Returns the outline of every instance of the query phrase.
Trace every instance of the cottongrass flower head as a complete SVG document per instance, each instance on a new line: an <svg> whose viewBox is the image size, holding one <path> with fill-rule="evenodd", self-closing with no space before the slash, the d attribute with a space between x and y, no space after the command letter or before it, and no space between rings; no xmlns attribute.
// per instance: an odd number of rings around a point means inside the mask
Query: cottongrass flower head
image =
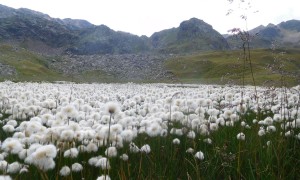
<svg viewBox="0 0 300 180"><path fill-rule="evenodd" d="M114 102L109 102L105 104L105 109L107 113L112 115L113 114L118 113L120 111L120 107L118 103Z"/></svg>
<svg viewBox="0 0 300 180"><path fill-rule="evenodd" d="M8 164L8 162L4 160L1 160L0 163L0 171L5 172L7 168Z"/></svg>
<svg viewBox="0 0 300 180"><path fill-rule="evenodd" d="M79 163L74 163L74 165L73 163L71 167L72 171L73 172L79 172L83 170L83 166Z"/></svg>
<svg viewBox="0 0 300 180"><path fill-rule="evenodd" d="M192 148L188 148L186 151L186 153L193 154L194 153L194 149Z"/></svg>
<svg viewBox="0 0 300 180"><path fill-rule="evenodd" d="M54 145L51 144L49 145L42 146L36 149L36 151L29 155L25 160L26 163L32 164L36 166L40 169L44 171L46 171L54 168L55 167L55 163L53 159L56 157L57 153L56 148Z"/></svg>
<svg viewBox="0 0 300 180"><path fill-rule="evenodd" d="M6 175L0 175L0 180L12 180L12 178L10 176Z"/></svg>
<svg viewBox="0 0 300 180"><path fill-rule="evenodd" d="M66 106L62 109L62 113L66 116L72 118L76 116L78 112L77 112L76 108L72 105L68 105Z"/></svg>
<svg viewBox="0 0 300 180"><path fill-rule="evenodd" d="M240 140L244 141L245 139L245 134L241 132L241 134L240 132L237 136L237 139Z"/></svg>
<svg viewBox="0 0 300 180"><path fill-rule="evenodd" d="M176 145L179 145L180 144L180 140L178 138L174 138L176 139L173 139L172 143Z"/></svg>
<svg viewBox="0 0 300 180"><path fill-rule="evenodd" d="M270 126L269 126L266 128L267 132L275 132L276 131L276 127L272 125Z"/></svg>
<svg viewBox="0 0 300 180"><path fill-rule="evenodd" d="M160 135L162 127L161 129L161 126L156 122L155 122L151 124L146 128L146 133L151 137L155 137L159 135Z"/></svg>
<svg viewBox="0 0 300 180"><path fill-rule="evenodd" d="M120 159L124 161L128 161L129 158L127 154L122 154L120 157Z"/></svg>
<svg viewBox="0 0 300 180"><path fill-rule="evenodd" d="M239 116L236 114L231 114L230 116L230 120L234 122L240 121L239 120Z"/></svg>
<svg viewBox="0 0 300 180"><path fill-rule="evenodd" d="M204 160L204 155L202 151L198 151L194 156L195 158L200 160Z"/></svg>
<svg viewBox="0 0 300 180"><path fill-rule="evenodd" d="M258 135L261 136L265 135L266 133L265 129L264 129L262 126L258 132Z"/></svg>
<svg viewBox="0 0 300 180"><path fill-rule="evenodd" d="M198 129L198 130L200 134L200 135L204 136L208 136L210 134L208 128L208 126L204 124L203 124L199 126L201 127Z"/></svg>
<svg viewBox="0 0 300 180"><path fill-rule="evenodd" d="M130 152L133 153L137 153L141 150L138 148L139 147L134 144L134 143L130 143Z"/></svg>
<svg viewBox="0 0 300 180"><path fill-rule="evenodd" d="M60 171L61 172L59 172L61 176L65 176L64 177L69 175L71 171L69 167L67 166L63 166Z"/></svg>
<svg viewBox="0 0 300 180"><path fill-rule="evenodd" d="M88 164L92 166L95 166L98 160L102 158L101 154L100 156L90 158L88 161Z"/></svg>
<svg viewBox="0 0 300 180"><path fill-rule="evenodd" d="M105 155L110 158L111 157L116 157L117 155L117 151L116 147L108 147L105 152Z"/></svg>
<svg viewBox="0 0 300 180"><path fill-rule="evenodd" d="M179 129L177 129L175 128L174 134L178 136L182 136L184 134L183 129L185 128Z"/></svg>
<svg viewBox="0 0 300 180"><path fill-rule="evenodd" d="M168 133L167 129L162 129L160 135L162 137L167 137Z"/></svg>
<svg viewBox="0 0 300 180"><path fill-rule="evenodd" d="M96 167L100 167L102 170L111 169L110 164L108 159L104 157L103 157L99 159L98 160L95 165Z"/></svg>
<svg viewBox="0 0 300 180"><path fill-rule="evenodd" d="M19 152L23 150L23 146L19 140L12 138L7 138L2 144L1 149L6 152L9 153L14 154L18 154Z"/></svg>
<svg viewBox="0 0 300 180"><path fill-rule="evenodd" d="M89 143L86 147L86 152L90 153L93 152L97 152L98 151L98 147L95 143L91 142L89 142Z"/></svg>
<svg viewBox="0 0 300 180"><path fill-rule="evenodd" d="M291 129L289 132L288 130L285 134L285 137L289 137L293 135L293 131Z"/></svg>
<svg viewBox="0 0 300 180"><path fill-rule="evenodd" d="M140 150L142 153L149 154L151 151L151 149L149 145L147 144L146 144L142 146Z"/></svg>
<svg viewBox="0 0 300 180"><path fill-rule="evenodd" d="M10 164L9 164L7 169L7 173L8 173L12 174L17 173L21 170L22 166L19 162L14 162Z"/></svg>
<svg viewBox="0 0 300 180"><path fill-rule="evenodd" d="M68 130L63 130L60 135L60 139L63 141L68 141L69 142L74 140L74 131L72 130L66 129Z"/></svg>
<svg viewBox="0 0 300 180"><path fill-rule="evenodd" d="M212 139L208 138L206 138L202 141L208 144L212 144Z"/></svg>
<svg viewBox="0 0 300 180"><path fill-rule="evenodd" d="M273 124L273 119L270 117L266 117L268 118L265 118L263 122L264 122L264 125L269 125L269 126Z"/></svg>
<svg viewBox="0 0 300 180"><path fill-rule="evenodd" d="M300 134L299 132L296 136L295 134L295 139L296 137L299 141L300 139Z"/></svg>
<svg viewBox="0 0 300 180"><path fill-rule="evenodd" d="M111 180L111 178L107 175L103 175L99 177L95 180Z"/></svg>
<svg viewBox="0 0 300 180"><path fill-rule="evenodd" d="M124 142L131 142L134 138L135 136L132 130L128 129L125 130L121 132L121 136Z"/></svg>
<svg viewBox="0 0 300 180"><path fill-rule="evenodd" d="M28 173L28 171L29 171L27 166L24 166L20 169L19 174Z"/></svg>
<svg viewBox="0 0 300 180"><path fill-rule="evenodd" d="M219 128L217 123L210 123L210 130L213 131L217 131L218 129Z"/></svg>
<svg viewBox="0 0 300 180"><path fill-rule="evenodd" d="M78 156L79 152L77 148L72 148L70 149L65 151L64 153L64 157L67 158L76 158Z"/></svg>
<svg viewBox="0 0 300 180"><path fill-rule="evenodd" d="M0 161L4 160L6 156L4 154L0 154ZM0 145L1 147L1 143L0 141Z"/></svg>
<svg viewBox="0 0 300 180"><path fill-rule="evenodd" d="M2 128L4 132L11 133L15 131L15 130L14 126L7 124L2 127Z"/></svg>

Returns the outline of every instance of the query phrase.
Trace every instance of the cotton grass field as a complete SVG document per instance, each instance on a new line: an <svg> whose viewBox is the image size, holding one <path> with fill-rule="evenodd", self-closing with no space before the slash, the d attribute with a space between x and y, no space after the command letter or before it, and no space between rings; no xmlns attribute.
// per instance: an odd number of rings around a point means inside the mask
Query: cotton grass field
<svg viewBox="0 0 300 180"><path fill-rule="evenodd" d="M63 84L47 83L15 83L7 81L0 83L0 108L1 112L0 143L0 179L40 179L44 180L57 179L202 179L300 179L300 97L300 86L289 88L272 88L231 86L150 84L77 84L67 83Z"/></svg>

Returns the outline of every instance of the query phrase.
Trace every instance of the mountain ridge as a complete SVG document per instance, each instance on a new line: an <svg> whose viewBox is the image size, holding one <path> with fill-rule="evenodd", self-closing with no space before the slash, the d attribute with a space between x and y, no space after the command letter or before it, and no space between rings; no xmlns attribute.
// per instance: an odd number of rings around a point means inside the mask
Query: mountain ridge
<svg viewBox="0 0 300 180"><path fill-rule="evenodd" d="M250 38L252 48L270 48L275 46L278 47L295 48L299 48L300 46L300 21L292 19L292 20L282 22L276 25L271 23L270 23L266 26L261 25L253 29L248 31L250 35L251 39ZM238 40L233 36L226 36L226 40L227 40L232 50L233 49L238 49L240 44L241 44L240 40Z"/></svg>
<svg viewBox="0 0 300 180"><path fill-rule="evenodd" d="M64 19L52 18L49 15L23 8L15 9L1 5L2 12L0 15L1 20L0 25L0 38L2 41L9 40L15 40L26 44L27 41L36 41L44 43L53 48L63 48L65 53L71 53L80 55L101 54L112 54L149 53L180 53L200 51L229 49L229 47L224 38L208 24L201 20L195 18L182 22L179 27L176 27L174 37L167 35L169 37L155 38L153 37L161 33L158 32L150 37L144 36L139 36L129 33L121 31L115 31L104 25L97 26L92 24L85 20ZM167 33L174 30L165 29Z"/></svg>

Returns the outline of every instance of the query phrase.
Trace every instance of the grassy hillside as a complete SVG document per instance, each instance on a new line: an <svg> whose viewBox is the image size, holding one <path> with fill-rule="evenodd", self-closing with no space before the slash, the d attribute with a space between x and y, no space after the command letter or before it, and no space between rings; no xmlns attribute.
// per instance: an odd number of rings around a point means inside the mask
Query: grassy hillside
<svg viewBox="0 0 300 180"><path fill-rule="evenodd" d="M235 84L242 84L242 78L244 73L245 80L245 84L253 84L249 62L245 62L245 69L244 66L243 56L240 51L223 51L219 52L210 52L174 58L166 61L166 66L170 72L171 72L178 78L178 82L191 83L198 83ZM274 51L266 49L251 50L251 57L255 80L257 85L275 85L277 86L281 84L280 80L283 74L284 80L289 86L299 84L300 76L300 50L280 50Z"/></svg>
<svg viewBox="0 0 300 180"><path fill-rule="evenodd" d="M223 84L242 84L242 78L244 73L245 80L245 84L253 84L249 65L247 61L244 69L244 62L240 51L220 51L216 52L209 52L185 56L177 57L166 61L165 65L169 72L173 74L177 78L177 82L190 83ZM114 74L109 74L101 70L86 71L80 74L72 75L65 75L48 67L48 59L44 57L22 48L17 48L7 45L0 45L0 64L11 66L16 70L16 74L9 76L0 76L0 80L8 79L15 81L64 81L87 82L121 82ZM274 85L279 86L281 83L281 78L284 77L284 81L289 86L293 86L299 84L300 78L300 50L295 49L282 51L279 50L275 52L267 49L251 50L251 57L256 85ZM164 82L170 81L167 78ZM145 80L142 82L149 82Z"/></svg>
<svg viewBox="0 0 300 180"><path fill-rule="evenodd" d="M15 75L6 77L1 77L1 80L8 79L16 81L47 81L60 80L62 77L62 75L52 70L47 67L46 59L38 55L24 49L20 48L15 48L11 46L5 45L1 45L0 48L0 63L8 65L15 68L17 73Z"/></svg>
<svg viewBox="0 0 300 180"><path fill-rule="evenodd" d="M113 77L112 77L104 72L96 71L88 71L78 75L65 75L54 70L48 67L48 62L47 58L34 53L25 49L21 48L17 48L7 45L0 45L0 63L3 64L8 65L16 70L16 74L9 76L0 76L1 81L5 80L20 81L72 81L81 82L110 82L114 81Z"/></svg>

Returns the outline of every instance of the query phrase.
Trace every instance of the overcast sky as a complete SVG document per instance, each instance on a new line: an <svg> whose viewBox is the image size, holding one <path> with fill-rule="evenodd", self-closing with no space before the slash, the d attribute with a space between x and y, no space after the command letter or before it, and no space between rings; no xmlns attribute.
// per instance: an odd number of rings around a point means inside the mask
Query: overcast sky
<svg viewBox="0 0 300 180"><path fill-rule="evenodd" d="M199 18L212 25L214 29L223 34L227 33L227 30L237 27L244 29L246 28L251 29L261 25L266 25L269 23L277 24L283 21L294 19L300 20L300 0L243 0L252 3L249 9L247 3L240 3L241 0L236 0L231 4L226 0L0 0L0 4L15 8L26 8L45 13L55 18L61 18L84 19L96 25L102 24L106 25L114 30L129 32L133 34L150 36L155 32L174 27L178 27L180 23L193 17ZM247 23L239 17L243 14L247 14ZM233 9L233 13L227 17L226 15L229 9Z"/></svg>

